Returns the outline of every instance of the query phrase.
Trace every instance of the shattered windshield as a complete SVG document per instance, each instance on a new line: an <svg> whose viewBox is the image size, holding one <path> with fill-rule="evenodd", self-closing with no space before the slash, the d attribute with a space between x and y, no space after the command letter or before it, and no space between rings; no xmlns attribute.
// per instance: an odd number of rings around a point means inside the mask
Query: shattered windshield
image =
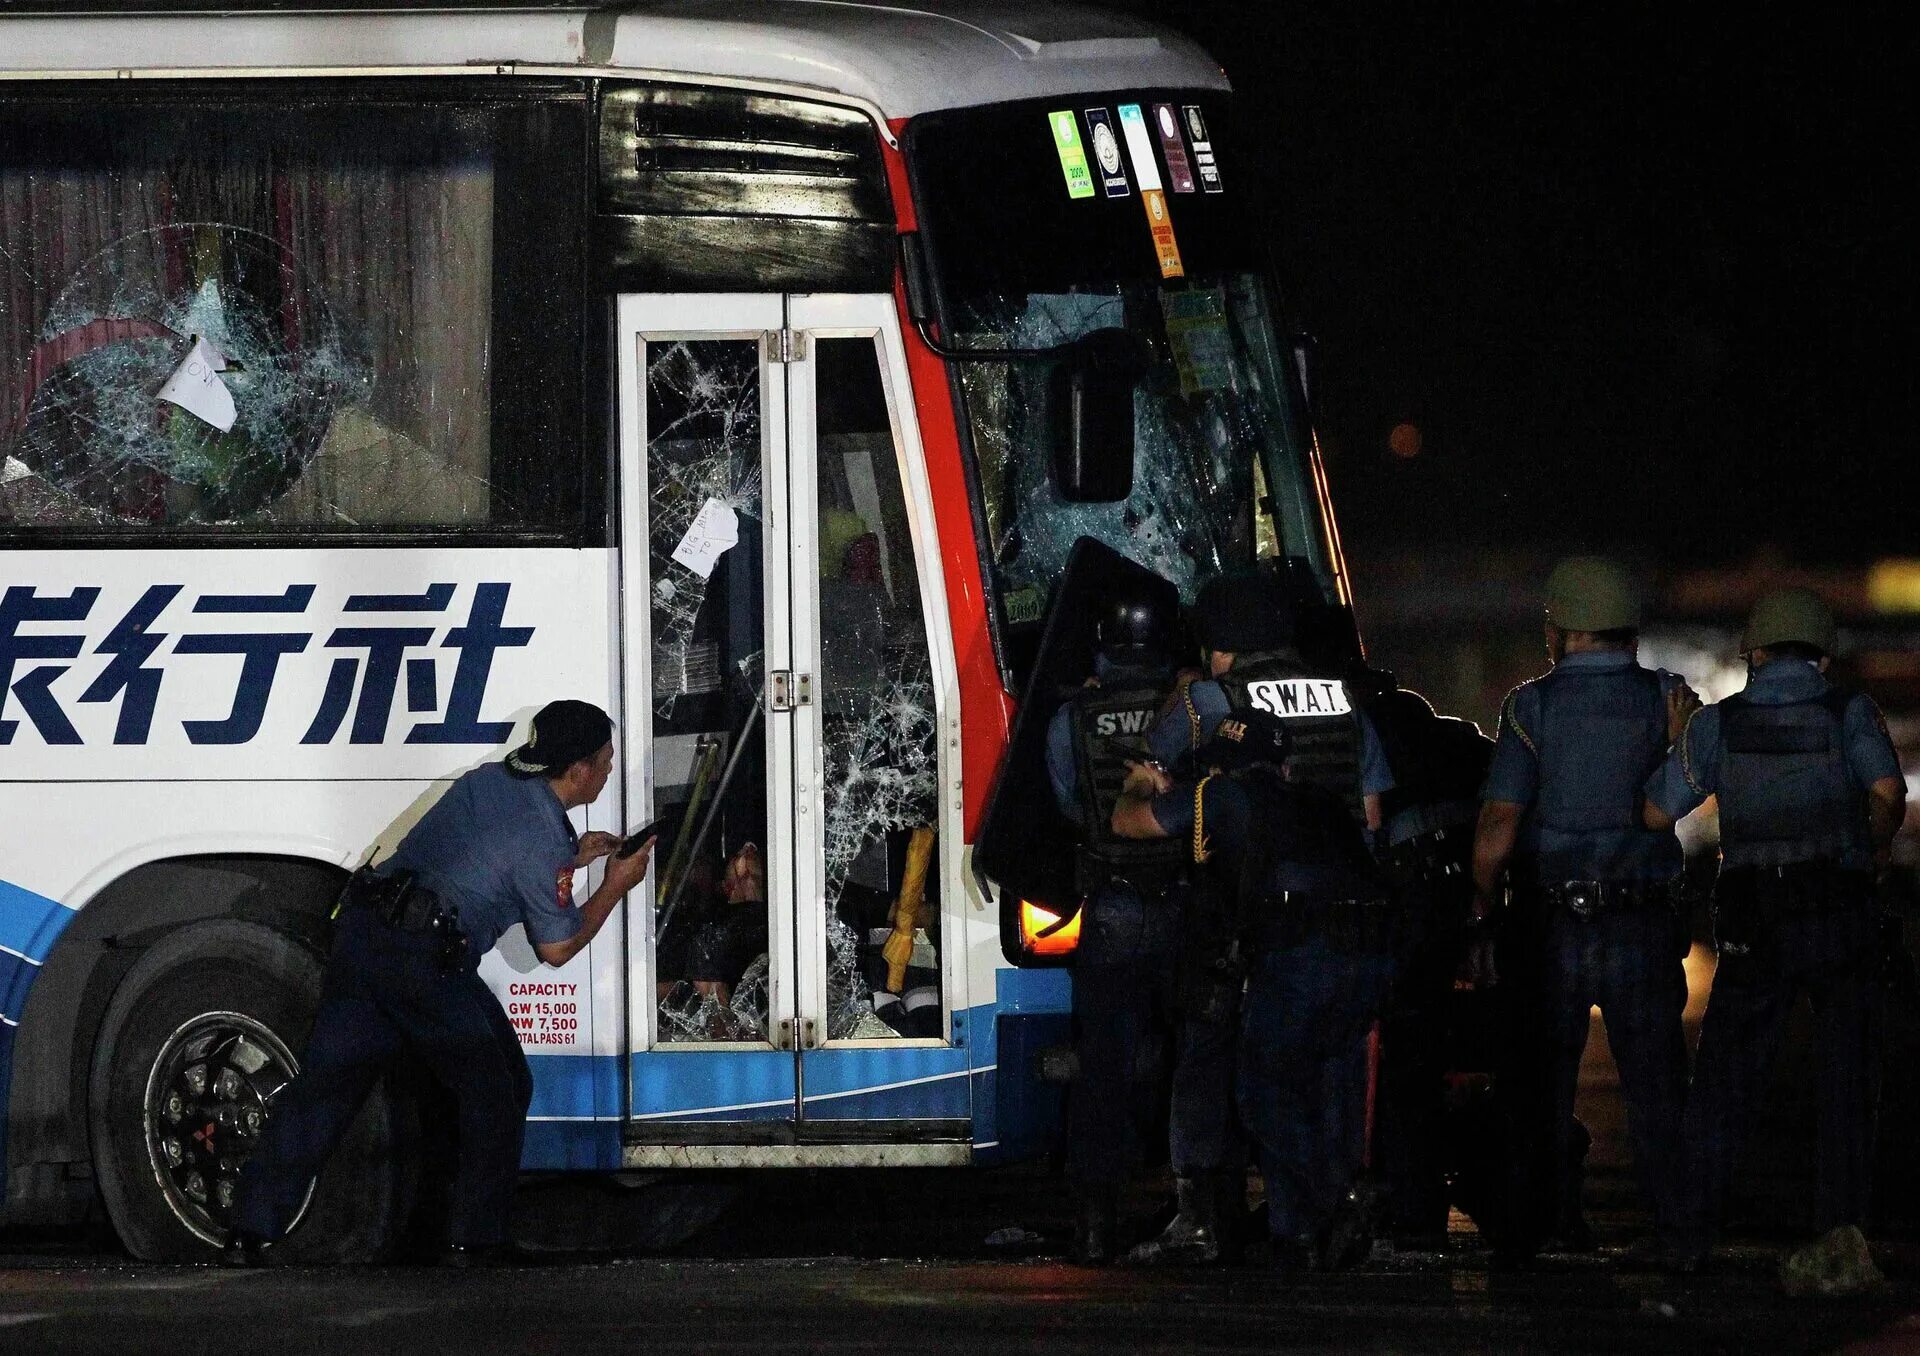
<svg viewBox="0 0 1920 1356"><path fill-rule="evenodd" d="M967 359L952 363L978 477L979 525L1006 621L1035 622L1075 540L1090 535L1169 579L1190 599L1201 579L1270 556L1297 557L1329 603L1338 593L1291 353L1278 331L1260 232L1245 199L1254 162L1233 157L1230 103L1219 92L1119 91L928 114L908 124L906 143L942 335L953 347L1033 352L1109 327L1130 331L1149 359L1134 395L1134 470L1131 495L1121 503L1069 503L1052 484L1053 438L1049 387L1056 360L1043 356Z"/></svg>
<svg viewBox="0 0 1920 1356"><path fill-rule="evenodd" d="M174 92L103 101L97 93L0 99L0 530L545 527L577 494L580 417L579 368L579 232L564 229L566 181L584 176L584 102L354 99L327 87ZM541 247L528 249L529 196L542 203Z"/></svg>
<svg viewBox="0 0 1920 1356"><path fill-rule="evenodd" d="M1288 553L1326 564L1318 515L1309 486L1298 423L1293 417L1285 355L1278 349L1262 283L1250 274L1236 274L1174 290L1148 283L1116 284L1106 289L995 299L967 330L1000 346L1025 349L1051 347L1104 327L1125 327L1143 341L1152 361L1134 396L1135 469L1131 496L1118 503L1071 503L1052 485L1047 367L1029 362L967 362L958 372L977 463L994 576L1009 621L1036 618L1076 539L1091 535L1175 583L1187 599L1210 574L1251 565L1258 557Z"/></svg>

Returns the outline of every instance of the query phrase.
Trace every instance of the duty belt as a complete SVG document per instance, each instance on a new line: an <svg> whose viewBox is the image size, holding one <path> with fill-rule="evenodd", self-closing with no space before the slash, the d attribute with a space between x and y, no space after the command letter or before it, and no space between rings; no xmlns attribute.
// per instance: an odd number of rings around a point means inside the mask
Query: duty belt
<svg viewBox="0 0 1920 1356"><path fill-rule="evenodd" d="M1436 881L1466 875L1465 855L1449 849L1454 842L1463 843L1470 848L1474 830L1469 826L1452 826L1433 830L1397 844L1388 845L1384 853L1384 864L1400 880Z"/></svg>
<svg viewBox="0 0 1920 1356"><path fill-rule="evenodd" d="M1339 948L1355 950L1390 950L1402 911L1386 898L1332 900L1288 891L1262 897L1260 915L1250 930L1252 947L1262 951L1288 949L1319 938Z"/></svg>
<svg viewBox="0 0 1920 1356"><path fill-rule="evenodd" d="M1586 919L1608 913L1638 909L1673 907L1676 901L1675 887L1668 882L1561 881L1535 885L1531 892L1549 904L1563 908L1580 918Z"/></svg>
<svg viewBox="0 0 1920 1356"><path fill-rule="evenodd" d="M435 892L419 884L412 872L401 870L384 876L365 866L351 876L341 896L341 906L367 910L383 922L405 933L434 935L440 940L442 968L453 970L465 966L468 940L456 911L446 906Z"/></svg>
<svg viewBox="0 0 1920 1356"><path fill-rule="evenodd" d="M1752 906L1783 913L1806 912L1861 906L1868 902L1872 894L1872 878L1869 872L1843 869L1829 859L1774 866L1723 867L1715 887L1716 903L1738 908Z"/></svg>

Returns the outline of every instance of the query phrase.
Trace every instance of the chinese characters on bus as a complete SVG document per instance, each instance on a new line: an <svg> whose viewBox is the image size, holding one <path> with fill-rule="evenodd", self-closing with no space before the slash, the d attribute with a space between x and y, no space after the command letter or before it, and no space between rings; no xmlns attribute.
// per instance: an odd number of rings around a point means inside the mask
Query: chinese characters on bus
<svg viewBox="0 0 1920 1356"><path fill-rule="evenodd" d="M0 746L13 743L25 723L49 746L84 743L73 717L77 704L118 703L112 743L144 746L154 734L156 709L169 671L162 655L237 657L230 698L196 690L205 703L200 715L179 720L189 744L246 745L259 734L289 656L327 657L326 684L298 739L301 745L383 745L395 732L395 706L404 686L404 743L492 746L508 738L512 721L483 718L488 681L498 651L529 646L536 628L507 623L511 584L480 581L461 600L455 584L441 582L414 594L349 594L335 607L316 608L316 584L292 583L275 592L190 594L180 583L150 583L89 648L89 622L99 627L99 587L77 587L62 595L16 584L0 592ZM90 683L74 694L76 680L62 681L86 654L106 659ZM453 654L452 680L442 694L438 655Z"/></svg>

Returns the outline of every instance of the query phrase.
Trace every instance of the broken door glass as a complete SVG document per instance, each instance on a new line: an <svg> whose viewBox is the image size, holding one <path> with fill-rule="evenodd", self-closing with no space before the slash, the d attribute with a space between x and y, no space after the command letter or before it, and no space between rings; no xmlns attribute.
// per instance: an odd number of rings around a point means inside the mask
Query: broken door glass
<svg viewBox="0 0 1920 1356"><path fill-rule="evenodd" d="M818 685L825 770L824 895L829 1039L939 1037L943 1034L939 955L941 941L937 825L938 748L935 699L912 527L903 490L875 339L818 338L816 354L820 668Z"/></svg>
<svg viewBox="0 0 1920 1356"><path fill-rule="evenodd" d="M664 817L656 859L655 967L658 1041L763 1042L767 1037L766 979L770 946L769 856L764 705L763 390L758 339L689 339L646 343L644 353L654 788L656 812Z"/></svg>

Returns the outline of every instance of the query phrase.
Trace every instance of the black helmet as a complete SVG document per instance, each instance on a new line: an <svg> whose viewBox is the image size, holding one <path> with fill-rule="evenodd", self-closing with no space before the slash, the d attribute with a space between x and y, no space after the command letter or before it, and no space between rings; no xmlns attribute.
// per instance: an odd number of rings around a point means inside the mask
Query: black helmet
<svg viewBox="0 0 1920 1356"><path fill-rule="evenodd" d="M1280 648L1294 642L1293 608L1270 577L1254 570L1213 577L1202 587L1192 610L1198 641L1207 649L1235 654Z"/></svg>
<svg viewBox="0 0 1920 1356"><path fill-rule="evenodd" d="M1157 590L1137 584L1123 583L1115 586L1102 601L1096 620L1096 642L1100 655L1110 663L1132 667L1164 665L1171 661L1175 649L1173 619L1168 615Z"/></svg>
<svg viewBox="0 0 1920 1356"><path fill-rule="evenodd" d="M1200 752L1200 761L1206 766L1226 773L1261 764L1269 764L1277 767L1284 763L1291 749L1291 738L1284 721L1268 712L1255 709L1235 713L1221 720L1207 743Z"/></svg>

